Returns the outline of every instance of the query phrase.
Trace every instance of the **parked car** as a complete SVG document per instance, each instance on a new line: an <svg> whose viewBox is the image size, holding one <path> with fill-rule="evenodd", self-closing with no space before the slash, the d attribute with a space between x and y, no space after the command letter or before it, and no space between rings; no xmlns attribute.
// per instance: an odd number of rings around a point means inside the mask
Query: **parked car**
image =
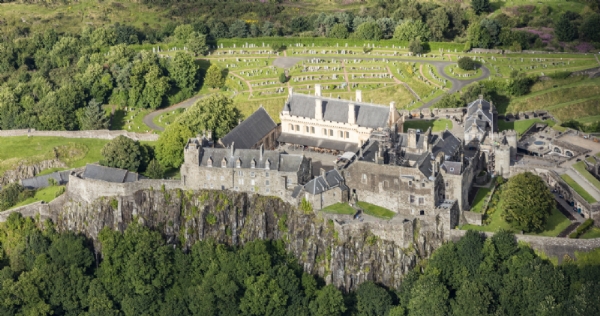
<svg viewBox="0 0 600 316"><path fill-rule="evenodd" d="M563 199L565 197L561 194L559 194L559 198Z"/></svg>

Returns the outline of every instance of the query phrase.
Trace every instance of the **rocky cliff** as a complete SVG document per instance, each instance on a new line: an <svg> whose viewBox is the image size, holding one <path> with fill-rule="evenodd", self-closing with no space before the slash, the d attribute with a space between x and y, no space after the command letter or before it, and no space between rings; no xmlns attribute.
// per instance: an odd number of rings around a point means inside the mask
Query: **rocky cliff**
<svg viewBox="0 0 600 316"><path fill-rule="evenodd" d="M52 159L50 160L45 160L32 164L28 164L27 161L22 161L14 168L10 170L5 171L0 177L0 186L19 181L20 180L30 178L35 176L44 170L52 168L65 168L68 166L66 164L57 159Z"/></svg>
<svg viewBox="0 0 600 316"><path fill-rule="evenodd" d="M188 191L156 189L138 191L132 196L112 198L101 198L91 203L81 200L76 196L67 195L61 211L54 215L58 230L80 231L96 241L99 231L105 227L122 231L132 222L136 221L161 231L169 243L188 247L198 240L209 238L230 245L240 245L256 239L282 239L307 272L320 275L328 282L346 291L355 289L357 285L366 280L372 280L394 288L398 286L402 275L412 268L441 244L443 235L437 226L423 227L424 222L413 221L414 233L408 247L402 248L398 243L376 237L367 226L360 228L342 225L312 212L306 213L277 198L223 191Z"/></svg>

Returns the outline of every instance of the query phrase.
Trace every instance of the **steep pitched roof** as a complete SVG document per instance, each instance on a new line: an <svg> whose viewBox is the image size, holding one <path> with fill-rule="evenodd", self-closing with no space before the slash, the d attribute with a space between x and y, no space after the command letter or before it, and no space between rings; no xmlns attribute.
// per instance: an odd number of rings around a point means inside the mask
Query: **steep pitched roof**
<svg viewBox="0 0 600 316"><path fill-rule="evenodd" d="M444 161L444 162L441 167L444 170L448 173L451 174L456 175L460 175L462 171L462 164L461 162L449 161Z"/></svg>
<svg viewBox="0 0 600 316"><path fill-rule="evenodd" d="M492 111L492 107L490 103L487 101L482 99L478 99L474 101L473 101L468 105L467 112L467 118L471 118L476 116L480 114L484 115L490 123L493 119Z"/></svg>
<svg viewBox="0 0 600 316"><path fill-rule="evenodd" d="M343 151L348 151L355 152L359 149L356 143L347 142L335 140L324 138L314 137L289 133L282 133L278 139L279 142L302 145L312 147L332 149Z"/></svg>
<svg viewBox="0 0 600 316"><path fill-rule="evenodd" d="M449 131L445 131L441 133L441 137L436 138L437 141L433 147L432 150L433 155L435 156L441 151L446 155L453 156L460 147L461 141L456 137Z"/></svg>
<svg viewBox="0 0 600 316"><path fill-rule="evenodd" d="M326 172L324 176L319 176L313 179L307 183L304 187L305 191L311 194L318 194L339 186L346 190L346 186L342 184L344 179L341 175L337 170L334 169Z"/></svg>
<svg viewBox="0 0 600 316"><path fill-rule="evenodd" d="M136 173L123 169L114 168L102 166L94 164L87 164L83 174L83 178L90 179L101 180L109 182L118 183L133 182L139 180L141 177Z"/></svg>
<svg viewBox="0 0 600 316"><path fill-rule="evenodd" d="M236 164L239 158L241 168L252 168L252 161L254 161L254 169L266 169L267 161L269 164L269 170L276 170L288 172L293 172L298 171L303 161L304 156L300 155L283 154L277 151L265 150L261 159L259 149L234 149L233 156L230 148L203 148L203 153L201 154L200 163L201 166L207 166L208 159L212 159L212 166L216 168L222 167L222 160L226 159L226 168L236 168Z"/></svg>
<svg viewBox="0 0 600 316"><path fill-rule="evenodd" d="M235 143L235 147L242 149L249 149L253 146L274 129L277 125L268 114L264 108L262 106L245 120L227 134L221 140L224 146L229 146L233 143Z"/></svg>
<svg viewBox="0 0 600 316"><path fill-rule="evenodd" d="M289 106L290 115L311 118L315 118L315 105L317 99L322 99L323 119L327 121L339 122L344 123L348 123L348 114L349 104L355 104L356 122L359 126L373 128L386 127L390 115L389 107L332 98L301 94L292 94L284 107L285 111Z"/></svg>
<svg viewBox="0 0 600 316"><path fill-rule="evenodd" d="M23 179L21 183L25 188L32 189L43 188L49 186L49 179L53 179L59 184L66 184L69 180L69 175L71 171L62 171L40 176L32 177L34 178Z"/></svg>

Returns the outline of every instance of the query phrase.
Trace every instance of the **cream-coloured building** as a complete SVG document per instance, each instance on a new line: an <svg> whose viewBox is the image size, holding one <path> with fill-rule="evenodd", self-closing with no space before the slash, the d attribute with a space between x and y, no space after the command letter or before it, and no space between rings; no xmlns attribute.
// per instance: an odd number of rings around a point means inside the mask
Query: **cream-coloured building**
<svg viewBox="0 0 600 316"><path fill-rule="evenodd" d="M356 152L369 138L373 131L380 131L387 127L395 125L398 130L402 130L402 119L395 107L394 101L390 103L389 107L362 102L362 94L360 90L356 91L356 101L322 97L320 84L315 84L315 95L293 93L291 88L288 98L280 115L281 127L281 134L277 140L281 143L292 144L324 149Z"/></svg>

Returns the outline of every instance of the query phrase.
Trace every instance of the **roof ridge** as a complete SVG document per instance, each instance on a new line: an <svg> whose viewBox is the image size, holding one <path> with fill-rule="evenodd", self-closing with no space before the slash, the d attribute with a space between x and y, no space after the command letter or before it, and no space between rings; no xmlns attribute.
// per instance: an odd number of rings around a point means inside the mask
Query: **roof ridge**
<svg viewBox="0 0 600 316"><path fill-rule="evenodd" d="M326 100L341 101L346 101L352 104L357 105L362 105L376 107L380 107L389 108L389 105L388 105L366 102L361 101L361 102L345 99L340 99L331 97L321 96L314 96L316 95L297 93L296 92L292 93L292 96L295 95L311 97L316 99L317 98Z"/></svg>

